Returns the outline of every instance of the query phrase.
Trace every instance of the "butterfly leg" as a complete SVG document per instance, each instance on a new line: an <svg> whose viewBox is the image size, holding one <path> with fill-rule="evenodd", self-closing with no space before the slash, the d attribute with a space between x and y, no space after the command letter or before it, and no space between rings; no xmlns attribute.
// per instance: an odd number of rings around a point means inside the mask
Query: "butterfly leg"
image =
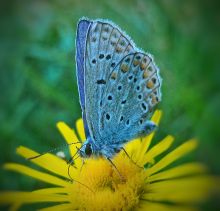
<svg viewBox="0 0 220 211"><path fill-rule="evenodd" d="M82 164L80 168L80 172L81 172L83 167L85 163L85 161L83 157L82 160Z"/></svg>
<svg viewBox="0 0 220 211"><path fill-rule="evenodd" d="M107 158L107 159L111 164L114 168L118 174L122 182L125 182L125 179L121 174L114 163L112 161L110 158Z"/></svg>
<svg viewBox="0 0 220 211"><path fill-rule="evenodd" d="M71 183L72 182L74 181L70 174L70 167L71 167L73 163L73 159L71 162L68 162L68 175Z"/></svg>
<svg viewBox="0 0 220 211"><path fill-rule="evenodd" d="M68 175L70 178L70 182L73 183L74 182L78 183L83 186L89 190L94 193L94 191L86 185L82 183L77 180L73 179L70 175L70 167L72 163L70 163L68 167Z"/></svg>
<svg viewBox="0 0 220 211"><path fill-rule="evenodd" d="M137 163L133 161L133 160L129 155L126 150L122 147L121 149L123 150L126 155L131 161L131 162L139 168L143 169L145 167L142 167L138 165L137 164Z"/></svg>
<svg viewBox="0 0 220 211"><path fill-rule="evenodd" d="M69 161L68 170L68 175L70 179L69 181L72 183L74 182L78 183L88 189L92 192L94 193L94 191L86 185L82 183L77 180L73 179L70 174L70 168L72 165L74 161L75 160L79 157L78 155L78 157L70 162Z"/></svg>

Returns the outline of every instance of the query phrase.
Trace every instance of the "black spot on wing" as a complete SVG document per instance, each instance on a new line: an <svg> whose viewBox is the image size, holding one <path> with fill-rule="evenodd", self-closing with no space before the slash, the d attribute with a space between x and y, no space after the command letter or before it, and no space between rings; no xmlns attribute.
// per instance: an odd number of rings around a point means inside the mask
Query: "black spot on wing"
<svg viewBox="0 0 220 211"><path fill-rule="evenodd" d="M99 84L106 84L106 81L103 79L99 79L101 80L97 80L96 83Z"/></svg>

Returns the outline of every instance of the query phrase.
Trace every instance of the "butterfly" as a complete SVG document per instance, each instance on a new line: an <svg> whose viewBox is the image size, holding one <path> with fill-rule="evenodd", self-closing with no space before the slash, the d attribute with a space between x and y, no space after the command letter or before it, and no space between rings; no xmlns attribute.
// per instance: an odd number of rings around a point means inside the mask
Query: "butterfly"
<svg viewBox="0 0 220 211"><path fill-rule="evenodd" d="M76 56L77 78L78 88L86 139L79 151L81 157L100 156L110 159L123 148L124 144L135 138L144 136L152 132L157 126L149 119L155 107L161 100L161 80L158 67L155 64L152 56L136 47L132 40L117 26L111 21L99 19L95 20L91 20L87 18L81 18L78 23L77 27L76 42Z"/></svg>

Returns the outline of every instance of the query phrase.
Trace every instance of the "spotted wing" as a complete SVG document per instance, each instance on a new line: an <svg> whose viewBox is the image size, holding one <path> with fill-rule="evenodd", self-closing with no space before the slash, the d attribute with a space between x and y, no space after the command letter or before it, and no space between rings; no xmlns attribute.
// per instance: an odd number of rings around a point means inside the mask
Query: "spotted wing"
<svg viewBox="0 0 220 211"><path fill-rule="evenodd" d="M95 141L102 141L103 131L103 126L102 128L101 123L103 116L103 100L106 94L106 90L109 85L112 85L108 82L109 76L119 62L127 55L131 53L135 52L133 45L128 37L122 33L120 29L112 23L107 21L97 20L93 21L89 28L86 41L85 62L85 103L86 119L88 123L90 134Z"/></svg>
<svg viewBox="0 0 220 211"><path fill-rule="evenodd" d="M110 74L106 82L104 94L102 99L102 105L100 109L100 117L99 130L104 141L106 141L106 145L110 144L121 144L139 136L145 135L151 132L155 127L154 123L148 120L155 106L161 99L161 80L159 74L159 70L155 64L152 57L148 54L140 52L135 52L127 55L121 60Z"/></svg>

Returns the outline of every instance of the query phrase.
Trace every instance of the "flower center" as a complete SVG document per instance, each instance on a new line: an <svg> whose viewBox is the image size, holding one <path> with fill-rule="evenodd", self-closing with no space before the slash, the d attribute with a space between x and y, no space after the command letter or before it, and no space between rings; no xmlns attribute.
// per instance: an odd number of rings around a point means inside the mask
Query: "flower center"
<svg viewBox="0 0 220 211"><path fill-rule="evenodd" d="M80 210L103 210L104 207L108 210L121 210L123 209L128 210L133 208L137 206L139 202L139 198L143 191L144 185L144 177L143 170L139 167L134 164L129 158L118 154L113 160L114 163L121 175L124 179L121 178L118 173L111 164L108 160L101 158L96 159L92 158L86 160L86 163L83 167L78 179L80 182L89 187L89 189L82 185L78 183L74 183L72 188L73 194L72 203L76 203L80 205Z"/></svg>

